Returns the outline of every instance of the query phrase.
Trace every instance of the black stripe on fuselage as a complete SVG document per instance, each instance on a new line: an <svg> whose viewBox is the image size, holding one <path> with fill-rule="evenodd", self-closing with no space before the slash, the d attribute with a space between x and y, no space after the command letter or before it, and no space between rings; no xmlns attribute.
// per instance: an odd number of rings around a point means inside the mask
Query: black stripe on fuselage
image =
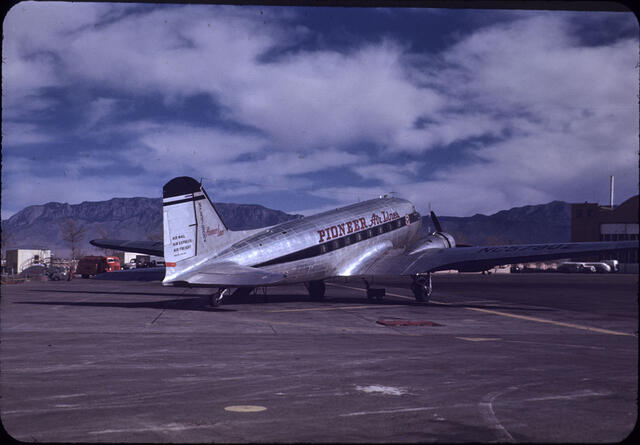
<svg viewBox="0 0 640 445"><path fill-rule="evenodd" d="M401 228L406 226L404 216L397 219L339 238L316 245L270 260L257 264L251 267L261 267L301 260L319 256L345 247ZM416 212L409 214L410 223L414 223L420 219L420 215Z"/></svg>
<svg viewBox="0 0 640 445"><path fill-rule="evenodd" d="M163 202L163 207L188 202L196 201L200 200L205 199L205 195L200 195L200 196L188 198L185 199L168 202Z"/></svg>

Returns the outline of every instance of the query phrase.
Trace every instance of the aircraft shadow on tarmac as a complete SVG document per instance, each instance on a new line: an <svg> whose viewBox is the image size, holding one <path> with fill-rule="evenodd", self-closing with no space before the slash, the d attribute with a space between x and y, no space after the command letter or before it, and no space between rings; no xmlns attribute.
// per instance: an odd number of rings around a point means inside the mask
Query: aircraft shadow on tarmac
<svg viewBox="0 0 640 445"><path fill-rule="evenodd" d="M467 304L463 302L442 304L438 303L422 303L414 301L388 298L381 300L368 301L365 297L352 297L328 296L323 300L312 300L308 295L300 294L264 294L259 291L245 296L232 296L219 307L209 305L207 295L188 293L175 294L146 292L93 291L38 289L32 289L31 292L39 292L70 294L83 294L133 296L179 297L177 298L154 301L139 301L135 302L113 301L76 302L70 301L39 301L15 302L18 304L101 307L140 308L218 312L232 312L237 310L225 306L226 305L271 304L306 302L334 304L349 304L358 305L368 304L382 306L417 306L427 307L431 310L453 308L473 308L490 309L523 310L539 312L553 311L546 308L514 305L486 304Z"/></svg>

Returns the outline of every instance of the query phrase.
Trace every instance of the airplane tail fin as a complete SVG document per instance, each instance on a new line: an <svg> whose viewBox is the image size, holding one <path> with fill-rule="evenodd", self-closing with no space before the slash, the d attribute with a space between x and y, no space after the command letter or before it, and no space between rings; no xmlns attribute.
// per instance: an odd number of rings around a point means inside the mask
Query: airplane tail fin
<svg viewBox="0 0 640 445"><path fill-rule="evenodd" d="M229 245L230 241L229 231L200 183L191 177L176 177L163 186L163 220L164 242L164 254L167 267L176 267L176 263L196 256L217 251Z"/></svg>

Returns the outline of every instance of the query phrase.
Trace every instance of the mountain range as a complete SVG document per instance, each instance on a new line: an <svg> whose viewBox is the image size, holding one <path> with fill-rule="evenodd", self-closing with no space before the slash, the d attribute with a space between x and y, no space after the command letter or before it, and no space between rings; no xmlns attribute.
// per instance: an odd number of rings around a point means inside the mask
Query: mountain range
<svg viewBox="0 0 640 445"><path fill-rule="evenodd" d="M89 202L74 205L52 202L46 204L29 206L2 222L3 248L40 248L52 250L54 256L66 257L70 255L71 250L68 242L63 240L62 225L70 220L86 229L80 249L82 254L93 254L102 252L88 243L90 239L101 238L140 240L162 240L162 198L114 198L107 201ZM478 214L468 217L438 216L443 230L452 234L458 244L496 244L562 242L570 241L570 224L571 204L559 201L554 201L548 204L519 207L501 211L489 216ZM232 230L244 230L268 226L303 217L257 205L222 203L214 203L226 225ZM434 226L429 216L423 216L423 232L432 231Z"/></svg>

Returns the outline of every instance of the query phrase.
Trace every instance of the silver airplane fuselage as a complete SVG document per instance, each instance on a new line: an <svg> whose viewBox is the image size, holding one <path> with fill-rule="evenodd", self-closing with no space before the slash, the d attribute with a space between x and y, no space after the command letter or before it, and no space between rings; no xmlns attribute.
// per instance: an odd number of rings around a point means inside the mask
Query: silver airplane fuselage
<svg viewBox="0 0 640 445"><path fill-rule="evenodd" d="M396 198L380 198L355 204L259 230L206 258L201 258L198 263L214 264L220 262L232 262L242 266L256 267L269 272L283 273L286 277L283 283L317 280L329 277L352 275L368 262L375 260L379 254L391 248L404 248L420 236L421 218L411 202Z"/></svg>

